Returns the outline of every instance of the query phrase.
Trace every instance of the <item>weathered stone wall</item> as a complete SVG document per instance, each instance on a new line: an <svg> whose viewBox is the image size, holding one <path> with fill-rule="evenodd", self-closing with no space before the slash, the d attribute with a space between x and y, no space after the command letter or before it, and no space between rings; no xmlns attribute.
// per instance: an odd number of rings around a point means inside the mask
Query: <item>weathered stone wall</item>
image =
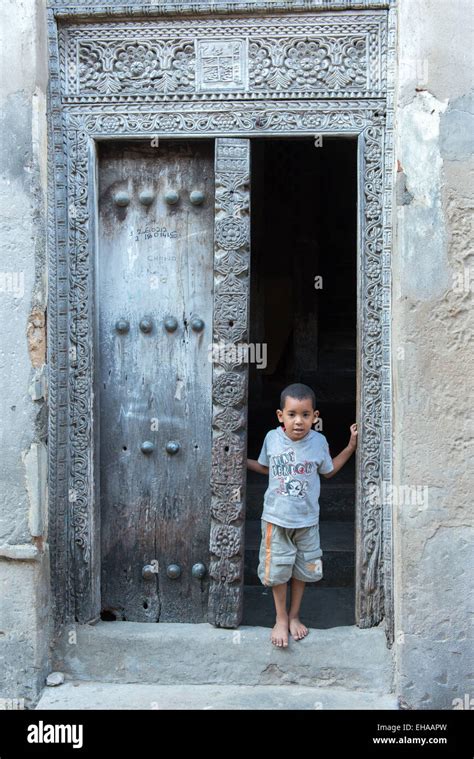
<svg viewBox="0 0 474 759"><path fill-rule="evenodd" d="M469 384L474 374L472 301L474 285L474 262L472 250L473 162L472 153L474 128L472 106L472 0L401 0L399 5L398 100L396 119L396 155L398 159L396 230L393 263L394 484L411 487L419 502L395 490L399 503L394 505L397 691L406 707L451 709L474 690L468 679L472 643L469 639L468 612L473 585L472 536L469 526L472 521L472 394L469 402Z"/></svg>
<svg viewBox="0 0 474 759"><path fill-rule="evenodd" d="M0 301L1 323L0 372L2 379L1 422L0 611L0 661L2 670L0 697L7 699L24 699L25 706L29 705L43 684L47 666L49 634L49 573L46 546L46 452L47 408L45 400L44 368L46 359L46 254L45 250L47 149L46 110L47 61L45 9L43 0L3 0L0 9L0 21L2 29L0 99L1 138L0 230Z"/></svg>

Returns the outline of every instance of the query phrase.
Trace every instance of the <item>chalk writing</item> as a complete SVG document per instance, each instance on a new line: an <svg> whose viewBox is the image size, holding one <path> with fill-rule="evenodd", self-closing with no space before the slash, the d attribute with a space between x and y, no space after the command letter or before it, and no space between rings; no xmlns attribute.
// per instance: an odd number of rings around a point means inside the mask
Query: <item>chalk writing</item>
<svg viewBox="0 0 474 759"><path fill-rule="evenodd" d="M150 265L151 264L156 263L165 263L169 261L176 261L176 255L163 255L159 254L157 255L150 255L146 258Z"/></svg>
<svg viewBox="0 0 474 759"><path fill-rule="evenodd" d="M160 227L156 225L149 225L142 228L137 228L137 231L131 230L129 235L134 238L134 240L138 242L144 240L155 238L164 238L177 239L177 230L169 230L164 226Z"/></svg>

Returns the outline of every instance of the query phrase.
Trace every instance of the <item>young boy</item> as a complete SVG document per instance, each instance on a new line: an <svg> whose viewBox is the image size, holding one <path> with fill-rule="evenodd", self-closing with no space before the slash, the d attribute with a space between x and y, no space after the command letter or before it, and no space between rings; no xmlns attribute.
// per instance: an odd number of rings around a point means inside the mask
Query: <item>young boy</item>
<svg viewBox="0 0 474 759"><path fill-rule="evenodd" d="M357 424L350 425L351 436L348 445L332 460L325 436L311 429L319 415L316 405L314 392L304 384L296 383L285 388L281 394L277 417L282 426L267 432L258 460L247 459L247 469L269 475L269 484L265 493L262 517L262 538L260 548L258 574L263 585L272 587L276 613L276 623L272 631L271 639L274 646L288 647L288 630L297 642L308 634L308 629L299 620L299 611L306 582L315 582L322 578L322 554L319 535L319 513L320 473L329 479L338 472L357 448ZM287 583L291 579L291 601L289 613L286 608Z"/></svg>

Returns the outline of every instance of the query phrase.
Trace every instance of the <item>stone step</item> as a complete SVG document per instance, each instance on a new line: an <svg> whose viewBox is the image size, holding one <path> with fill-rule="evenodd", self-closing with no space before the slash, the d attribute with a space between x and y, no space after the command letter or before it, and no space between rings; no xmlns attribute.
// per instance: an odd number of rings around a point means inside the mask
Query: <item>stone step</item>
<svg viewBox="0 0 474 759"><path fill-rule="evenodd" d="M44 688L36 710L182 710L366 710L398 710L398 704L395 695L370 691L354 691L332 687L310 687L287 684L283 685L192 685L120 684L89 681L66 680L61 686Z"/></svg>
<svg viewBox="0 0 474 759"><path fill-rule="evenodd" d="M355 510L355 485L348 483L332 484L333 480L327 482L321 482L321 491L319 500L320 506L320 519L326 521L342 521L353 522ZM246 495L246 518L249 520L261 518L264 495L267 488L268 480L266 476L255 474L256 479L248 477Z"/></svg>
<svg viewBox="0 0 474 759"><path fill-rule="evenodd" d="M352 348L333 348L329 347L323 348L322 346L318 354L318 363L320 370L326 373L343 371L346 368L351 368L356 366L357 356L356 350ZM312 387L317 394L318 387L316 382L316 387Z"/></svg>
<svg viewBox="0 0 474 759"><path fill-rule="evenodd" d="M389 693L392 688L392 656L386 645L383 625L363 630L355 626L326 629L311 629L307 637L299 641L291 641L287 649L278 649L271 644L269 628L243 625L236 630L216 628L209 624L113 622L100 621L94 625L66 626L53 654L53 669L69 675L71 679L115 683L133 683L161 685L197 684L242 685L271 685L290 684L316 687L325 686Z"/></svg>
<svg viewBox="0 0 474 759"><path fill-rule="evenodd" d="M326 351L338 352L346 350L356 353L356 331L338 330L337 327L343 325L335 325L336 329L332 329L331 331L325 331L320 337L318 349L318 357L321 358L321 355Z"/></svg>
<svg viewBox="0 0 474 759"><path fill-rule="evenodd" d="M354 527L351 522L320 522L320 537L323 550L324 572L324 578L317 584L323 587L336 587L353 586L355 562ZM258 558L261 532L261 520L247 520L245 531L245 548L244 583L250 585L261 585L260 581L257 575Z"/></svg>
<svg viewBox="0 0 474 759"><path fill-rule="evenodd" d="M320 518L324 521L349 521L353 523L355 515L355 485L352 483L339 483L339 481L331 480L331 484L321 483L321 490L319 499L320 509Z"/></svg>
<svg viewBox="0 0 474 759"><path fill-rule="evenodd" d="M341 368L336 368L336 362L339 360L337 355L333 357L334 365L327 368L322 368L317 371L304 373L302 382L312 387L316 395L318 409L321 401L326 400L331 400L335 404L340 404L342 409L345 404L355 404L356 388L356 381L355 362L344 363Z"/></svg>
<svg viewBox="0 0 474 759"><path fill-rule="evenodd" d="M356 350L356 339L354 334L344 334L340 336L331 333L326 335L320 342L318 353L318 357L319 361L318 365L321 369L324 365L324 357L338 357L333 360L337 362L335 371L348 367L355 366Z"/></svg>
<svg viewBox="0 0 474 759"><path fill-rule="evenodd" d="M325 629L342 626L350 626L355 624L355 587L321 587L322 582L306 585L301 607L301 618L308 627L319 629ZM261 626L271 628L275 622L275 612L271 589L267 588L261 585L245 585L244 590L244 610L243 625Z"/></svg>

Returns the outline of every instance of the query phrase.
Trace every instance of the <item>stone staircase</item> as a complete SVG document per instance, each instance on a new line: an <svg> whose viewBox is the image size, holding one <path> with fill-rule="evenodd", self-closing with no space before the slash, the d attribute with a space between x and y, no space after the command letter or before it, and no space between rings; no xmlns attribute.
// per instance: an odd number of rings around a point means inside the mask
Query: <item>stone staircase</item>
<svg viewBox="0 0 474 759"><path fill-rule="evenodd" d="M218 709L397 709L397 700L391 691L393 675L391 654L386 645L383 627L362 630L356 627L338 627L326 630L312 629L306 638L298 642L291 640L288 649L277 649L270 643L268 628L242 626L237 630L218 629L206 624L107 622L100 621L94 625L83 625L65 630L53 652L53 669L65 674L65 683L44 689L36 709L179 709L187 710Z"/></svg>

